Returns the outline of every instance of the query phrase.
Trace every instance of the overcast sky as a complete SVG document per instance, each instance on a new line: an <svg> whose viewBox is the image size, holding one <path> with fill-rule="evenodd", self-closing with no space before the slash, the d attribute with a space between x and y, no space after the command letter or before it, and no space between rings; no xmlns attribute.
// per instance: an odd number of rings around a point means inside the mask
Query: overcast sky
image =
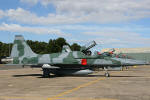
<svg viewBox="0 0 150 100"><path fill-rule="evenodd" d="M42 41L48 42L49 39L54 39L60 37L66 38L69 43L77 42L82 45L91 41L94 40L99 44L100 44L98 48L103 48L107 47L112 48L117 48L140 47L150 47L150 0L0 0L0 41L5 42L13 42L14 36L15 34L19 34L23 35L26 39Z"/></svg>

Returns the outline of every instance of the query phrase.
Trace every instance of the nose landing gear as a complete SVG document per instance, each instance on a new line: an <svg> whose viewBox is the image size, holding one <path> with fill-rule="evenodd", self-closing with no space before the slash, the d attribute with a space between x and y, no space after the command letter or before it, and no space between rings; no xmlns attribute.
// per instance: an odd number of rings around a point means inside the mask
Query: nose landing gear
<svg viewBox="0 0 150 100"><path fill-rule="evenodd" d="M105 77L110 77L110 74L108 72L108 68L106 67L104 67L105 73Z"/></svg>
<svg viewBox="0 0 150 100"><path fill-rule="evenodd" d="M105 77L110 77L110 75L107 71L105 74Z"/></svg>

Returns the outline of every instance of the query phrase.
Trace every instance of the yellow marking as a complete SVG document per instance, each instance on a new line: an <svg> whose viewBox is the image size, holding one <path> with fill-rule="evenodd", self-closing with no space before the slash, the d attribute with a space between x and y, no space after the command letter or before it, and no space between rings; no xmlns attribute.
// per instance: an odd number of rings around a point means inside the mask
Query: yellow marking
<svg viewBox="0 0 150 100"><path fill-rule="evenodd" d="M136 68L138 66L133 66L133 68Z"/></svg>
<svg viewBox="0 0 150 100"><path fill-rule="evenodd" d="M116 100L118 99L105 98L100 98L94 99L96 98L84 98L77 97L73 98L52 98L48 100L71 100L69 99L74 100ZM29 98L32 99L30 98L34 99L38 98L39 99L43 99L44 97L10 97L4 96L0 96L0 98L9 99L17 99L15 100L20 99L18 100L23 99L27 100L25 99L29 100ZM46 98L47 97L45 97L45 98Z"/></svg>
<svg viewBox="0 0 150 100"><path fill-rule="evenodd" d="M87 83L80 85L77 87L70 90L68 90L57 95L51 98L54 98L52 99L60 97L67 94L71 93L71 92L79 90L81 88L86 87L95 83L96 83L101 80L104 80L106 78L99 78L93 81L91 81ZM53 100L50 98L48 98L48 100Z"/></svg>
<svg viewBox="0 0 150 100"><path fill-rule="evenodd" d="M79 98L75 97L77 98L52 98L48 100L118 100L116 99L104 98L96 98L98 99L92 98L83 98L77 97Z"/></svg>
<svg viewBox="0 0 150 100"><path fill-rule="evenodd" d="M89 82L78 86L77 87L70 90L68 90L57 95L47 99L48 100L68 100L66 99L70 100L68 99L77 100L77 99L80 100L118 100L116 99L102 98L97 99L91 98L60 98L60 97L75 91L80 90L78 89L83 88L98 82L98 81L106 79L105 77L100 77L102 78L99 78L95 80ZM45 97L14 97L0 96L1 98L10 99L21 99L36 98L47 98ZM121 72L117 72L115 73L119 73Z"/></svg>
<svg viewBox="0 0 150 100"><path fill-rule="evenodd" d="M74 100L116 100L118 99L104 98L96 98L98 99L92 98L84 98L76 97L74 98L49 98L49 100L71 100L69 99ZM6 99L10 100L8 99L13 99L18 100L16 99L21 100L19 99L29 100L29 98L32 99L37 99L35 98L42 99L47 98L45 97L10 97L4 96L0 96L0 98Z"/></svg>
<svg viewBox="0 0 150 100"><path fill-rule="evenodd" d="M57 95L47 99L48 100L60 99L58 98L62 96L63 96L72 92L79 90L81 88L83 88L98 82L98 81L106 79L106 77L101 77L103 78L99 78L93 81L91 81L87 83L80 85L77 87L70 90L68 90ZM114 72L117 73L121 73L119 72ZM93 99L92 98L92 100L93 100ZM104 100L105 100L105 99L104 98ZM106 100L107 100L107 99L106 98ZM116 99L115 98L115 100L116 100Z"/></svg>

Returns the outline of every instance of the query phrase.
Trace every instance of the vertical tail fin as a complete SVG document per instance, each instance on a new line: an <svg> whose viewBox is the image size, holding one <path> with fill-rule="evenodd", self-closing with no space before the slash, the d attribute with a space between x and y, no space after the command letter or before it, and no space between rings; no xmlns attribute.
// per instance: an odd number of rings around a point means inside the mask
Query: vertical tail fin
<svg viewBox="0 0 150 100"><path fill-rule="evenodd" d="M37 54L34 53L28 45L24 39L25 38L21 35L16 35L15 38L11 53L11 57L35 57Z"/></svg>

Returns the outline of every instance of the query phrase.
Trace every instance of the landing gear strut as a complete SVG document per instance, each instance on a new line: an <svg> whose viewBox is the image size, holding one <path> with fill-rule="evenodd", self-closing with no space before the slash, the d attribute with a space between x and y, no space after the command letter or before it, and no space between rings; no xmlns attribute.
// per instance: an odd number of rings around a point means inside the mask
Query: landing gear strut
<svg viewBox="0 0 150 100"><path fill-rule="evenodd" d="M105 77L110 77L110 74L108 72L108 68L104 67L105 73Z"/></svg>
<svg viewBox="0 0 150 100"><path fill-rule="evenodd" d="M50 77L50 74L49 69L45 68L43 68L43 77L46 78Z"/></svg>

